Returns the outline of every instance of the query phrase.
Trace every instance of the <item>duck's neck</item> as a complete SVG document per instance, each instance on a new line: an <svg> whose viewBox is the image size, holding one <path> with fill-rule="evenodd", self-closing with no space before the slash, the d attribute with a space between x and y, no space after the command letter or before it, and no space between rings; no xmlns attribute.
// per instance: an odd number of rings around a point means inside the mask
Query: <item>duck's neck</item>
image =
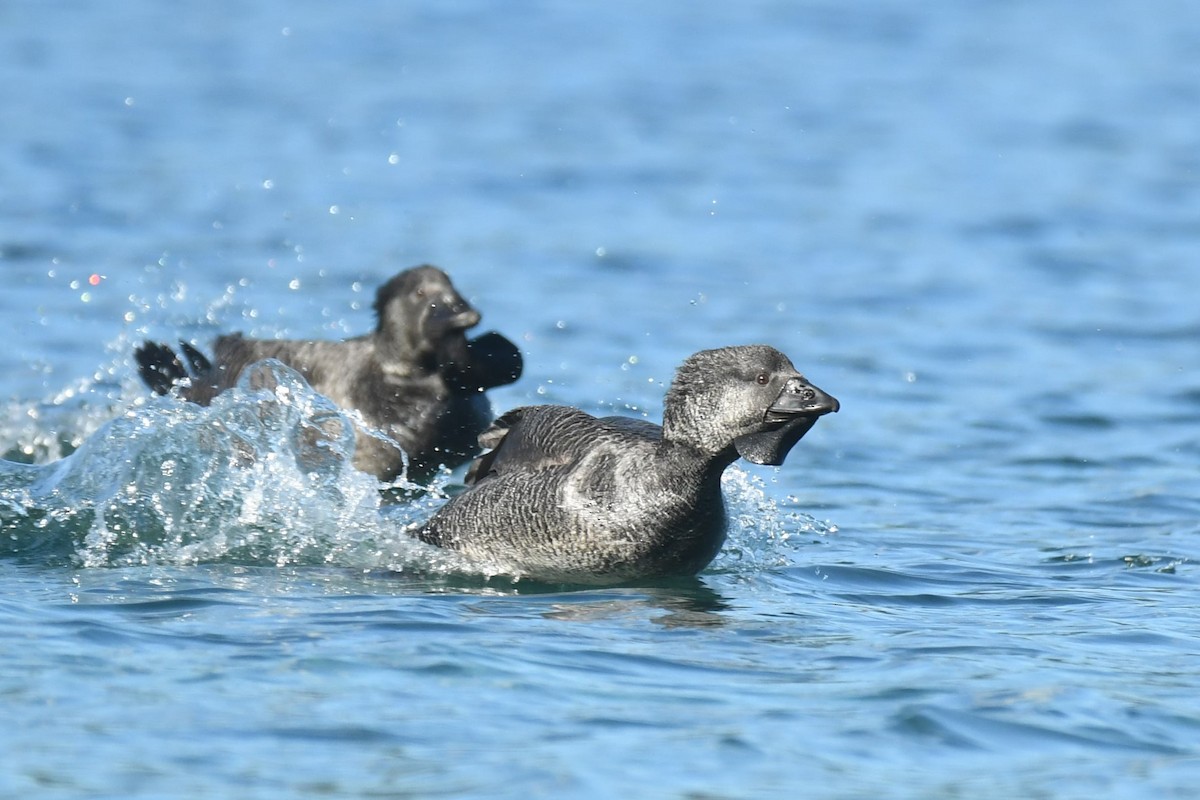
<svg viewBox="0 0 1200 800"><path fill-rule="evenodd" d="M673 386L665 402L662 434L664 441L671 441L682 447L691 447L720 473L738 458L731 433L727 427L695 404L687 402L688 398L673 396L677 389Z"/></svg>
<svg viewBox="0 0 1200 800"><path fill-rule="evenodd" d="M674 573L694 573L704 568L715 556L724 542L727 528L726 509L721 487L721 479L724 471L737 457L731 446L732 457L728 453L706 454L692 446L664 440L660 446L660 453L667 463L667 468L659 471L658 498L674 498L674 509L668 513L677 514L678 523L668 527L671 533L661 544L661 557Z"/></svg>
<svg viewBox="0 0 1200 800"><path fill-rule="evenodd" d="M662 446L665 453L672 453L671 457L692 460L706 471L714 471L718 476L737 459L739 455L732 441L720 447L706 443L695 442L690 439L674 436L669 428L664 427L662 437Z"/></svg>
<svg viewBox="0 0 1200 800"><path fill-rule="evenodd" d="M732 444L722 450L715 453L708 452L689 443L664 438L659 445L658 451L667 467L661 474L670 476L669 480L680 486L685 485L692 486L699 494L714 493L719 497L721 477L726 469L739 457Z"/></svg>
<svg viewBox="0 0 1200 800"><path fill-rule="evenodd" d="M416 355L402 336L381 328L368 335L376 356L381 364L391 365L394 371L410 372L417 361Z"/></svg>

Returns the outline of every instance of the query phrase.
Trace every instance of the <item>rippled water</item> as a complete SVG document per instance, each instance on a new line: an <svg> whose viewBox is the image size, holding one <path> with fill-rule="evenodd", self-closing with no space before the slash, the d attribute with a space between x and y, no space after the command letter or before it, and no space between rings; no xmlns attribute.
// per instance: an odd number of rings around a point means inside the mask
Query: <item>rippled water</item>
<svg viewBox="0 0 1200 800"><path fill-rule="evenodd" d="M1189 796L1200 779L1200 371L1200 124L1200 13L1189 3L866 3L638 4L603 4L123 4L29 4L0 8L0 271L0 454L0 716L0 796L1105 797ZM767 341L843 402L775 470L741 464L725 480L734 521L726 550L699 578L605 590L513 585L410 543L400 531L439 500L382 508L373 481L349 469L343 417L284 372L286 397L240 389L210 410L147 397L129 355L141 338L208 340L220 332L336 338L368 330L373 289L397 270L426 260L444 266L493 328L521 342L526 376L491 395L497 409L544 401L657 418L673 366L701 347Z"/></svg>

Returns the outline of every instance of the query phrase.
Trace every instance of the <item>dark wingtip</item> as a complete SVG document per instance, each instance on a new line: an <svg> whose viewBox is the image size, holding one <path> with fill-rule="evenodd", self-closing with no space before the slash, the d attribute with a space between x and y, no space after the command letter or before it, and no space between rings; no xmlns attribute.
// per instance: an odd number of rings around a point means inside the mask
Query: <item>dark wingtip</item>
<svg viewBox="0 0 1200 800"><path fill-rule="evenodd" d="M172 348L164 344L147 341L135 349L135 358L138 364L140 377L151 390L160 395L168 394L175 384L188 377L188 372Z"/></svg>
<svg viewBox="0 0 1200 800"><path fill-rule="evenodd" d="M474 485L496 470L496 460L510 429L519 423L524 413L524 408L517 408L509 411L496 418L490 426L478 436L478 442L486 451L474 459L471 463L465 476L465 483L469 486Z"/></svg>
<svg viewBox="0 0 1200 800"><path fill-rule="evenodd" d="M466 486L471 486L475 485L492 471L492 464L495 459L495 451L488 451L479 456L471 462L464 476L464 482Z"/></svg>
<svg viewBox="0 0 1200 800"><path fill-rule="evenodd" d="M192 370L193 375L198 375L212 370L212 365L209 359L200 351L188 342L180 340L180 346L182 351L187 358Z"/></svg>
<svg viewBox="0 0 1200 800"><path fill-rule="evenodd" d="M468 352L476 382L482 390L510 384L519 379L523 371L523 357L518 347L503 335L493 331L484 334L468 342Z"/></svg>
<svg viewBox="0 0 1200 800"><path fill-rule="evenodd" d="M518 348L510 340L496 332L490 332L466 342L466 353L455 360L444 360L440 367L441 375L451 389L459 392L475 393L510 384L519 378L523 370L523 358Z"/></svg>
<svg viewBox="0 0 1200 800"><path fill-rule="evenodd" d="M187 361L186 365L174 349L167 345L147 340L141 345L135 348L135 359L139 368L139 374L145 384L158 395L167 395L174 386L187 379L193 379L212 370L212 363L202 352L188 342L180 341L180 350Z"/></svg>

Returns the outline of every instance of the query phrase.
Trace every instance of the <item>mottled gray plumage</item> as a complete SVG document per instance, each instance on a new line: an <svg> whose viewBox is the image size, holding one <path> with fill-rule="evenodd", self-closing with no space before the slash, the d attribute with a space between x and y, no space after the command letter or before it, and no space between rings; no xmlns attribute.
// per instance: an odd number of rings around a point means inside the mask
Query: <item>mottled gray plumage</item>
<svg viewBox="0 0 1200 800"><path fill-rule="evenodd" d="M781 464L788 452L821 415L838 410L838 401L811 385L781 352L761 344L698 352L680 367L664 401L664 425L620 417L597 418L577 409L560 406L523 406L501 416L479 439L490 450L475 461L467 475L468 488L441 507L414 535L425 542L457 550L508 572L550 581L609 584L667 575L696 574L716 556L726 536L726 518L720 483L722 472L740 456L758 463Z"/></svg>
<svg viewBox="0 0 1200 800"><path fill-rule="evenodd" d="M374 306L378 325L370 334L342 341L249 339L238 333L217 338L211 362L190 345L182 344L190 371L168 346L147 342L136 353L143 379L154 390L162 394L187 377L191 380L180 390L185 398L204 405L235 384L247 365L272 357L299 371L314 389L344 408L360 412L365 422L398 443L408 458L408 479L426 481L441 465L458 466L479 452L477 437L491 421L491 409L484 390L516 381L523 367L520 352L508 339L493 331L468 342L466 331L480 322L480 314L464 300L441 269L423 265L400 273L379 288ZM358 430L354 466L388 481L398 475L403 465L401 453L390 442Z"/></svg>

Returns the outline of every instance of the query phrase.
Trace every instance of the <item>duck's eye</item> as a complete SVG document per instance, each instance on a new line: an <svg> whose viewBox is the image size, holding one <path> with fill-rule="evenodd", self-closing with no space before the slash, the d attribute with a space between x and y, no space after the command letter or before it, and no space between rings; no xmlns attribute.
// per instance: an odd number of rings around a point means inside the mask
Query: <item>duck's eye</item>
<svg viewBox="0 0 1200 800"><path fill-rule="evenodd" d="M770 378L769 374L763 372L758 374L756 378L756 382L760 385L766 385L770 382Z"/></svg>

